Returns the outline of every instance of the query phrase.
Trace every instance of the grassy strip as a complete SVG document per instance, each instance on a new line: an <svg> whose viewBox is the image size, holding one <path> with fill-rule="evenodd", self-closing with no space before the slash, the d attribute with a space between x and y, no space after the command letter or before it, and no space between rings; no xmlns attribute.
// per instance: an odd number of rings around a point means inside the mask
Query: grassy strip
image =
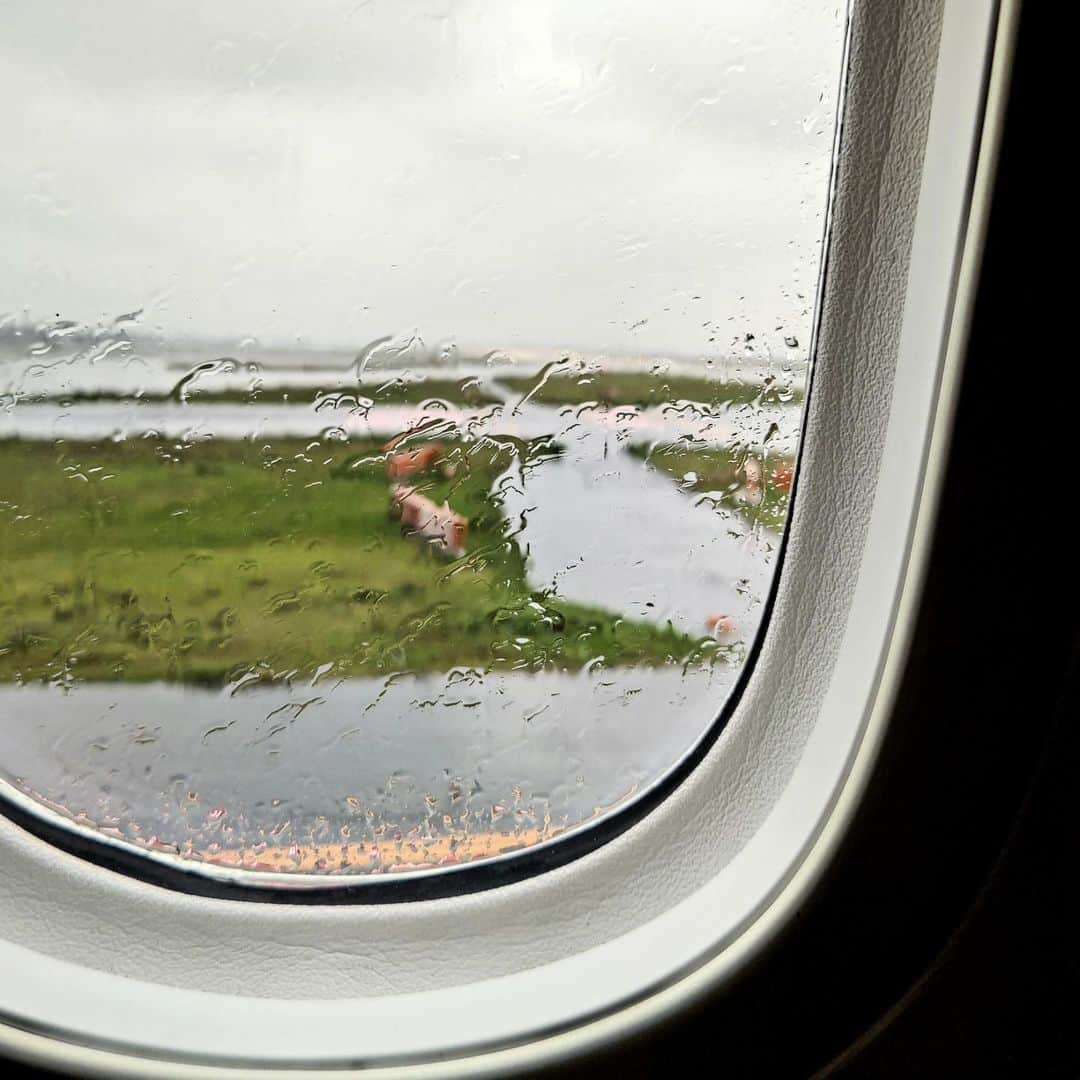
<svg viewBox="0 0 1080 1080"><path fill-rule="evenodd" d="M765 458L763 473L764 484L761 500L755 503L740 498L740 491L747 481L743 470L748 454L744 451L722 447L665 443L650 448L642 443L629 447L629 452L678 481L682 490L739 512L753 525L761 525L776 532L783 532L790 500L790 492L776 486L773 471L793 468L794 456L775 454Z"/></svg>
<svg viewBox="0 0 1080 1080"><path fill-rule="evenodd" d="M186 389L185 398L189 403L224 404L283 403L312 404L330 395L344 395L378 404L418 404L435 398L451 404L479 406L499 403L501 398L482 388L476 379L428 379L419 383L396 378L383 383L371 382L324 387L309 385L290 385L259 387L253 389L231 388L213 388L212 384L194 382ZM65 405L104 402L140 402L157 403L181 400L177 393L148 393L137 396L109 391L81 391L65 395L48 395L32 400L43 402L53 402Z"/></svg>
<svg viewBox="0 0 1080 1080"><path fill-rule="evenodd" d="M145 439L91 444L0 441L0 681L86 679L170 680L203 684L447 670L455 666L576 669L600 656L606 664L660 664L691 655L696 643L674 630L621 619L616 614L529 592L523 558L491 489L494 481L511 463L530 465L553 450L549 443L448 445L444 463L456 466L452 479L436 471L418 480L428 497L450 503L470 520L467 556L451 564L414 538L402 538L400 524L390 516L384 454L376 444L285 440L259 442L212 440L190 445Z"/></svg>
<svg viewBox="0 0 1080 1080"><path fill-rule="evenodd" d="M552 405L576 405L596 401L613 405L645 407L683 400L702 403L731 404L798 402L804 397L801 388L783 388L774 380L763 385L731 381L726 382L690 376L660 375L645 373L602 372L594 374L559 373L551 376L537 388L537 377L514 376L501 379L500 383L518 399L528 394L531 402Z"/></svg>

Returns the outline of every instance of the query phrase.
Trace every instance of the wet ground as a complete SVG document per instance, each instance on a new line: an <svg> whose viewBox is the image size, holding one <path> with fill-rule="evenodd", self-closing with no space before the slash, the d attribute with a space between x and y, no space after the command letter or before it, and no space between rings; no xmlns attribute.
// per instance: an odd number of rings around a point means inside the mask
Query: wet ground
<svg viewBox="0 0 1080 1080"><path fill-rule="evenodd" d="M403 829L455 833L557 828L580 821L650 783L693 744L735 672L720 665L712 671L596 669L579 673L546 672L356 679L327 685L258 689L230 698L227 693L168 685L84 684L69 692L42 685L0 690L6 718L0 733L0 758L21 787L54 800L97 824L179 845L240 844L379 840Z"/></svg>
<svg viewBox="0 0 1080 1080"><path fill-rule="evenodd" d="M738 672L736 664L720 663L709 669L610 669L601 662L583 673L466 672L254 690L238 695L166 685L85 684L68 691L48 686L0 687L0 762L10 780L119 834L200 847L380 840L388 829L465 834L529 829L533 839L582 820L656 781L696 743L717 716ZM385 437L424 422L443 421L450 431L507 440L553 435L562 453L523 470L512 466L495 487L527 560L529 583L566 598L703 636L709 614L731 614L744 645L754 636L776 556L778 537L689 494L625 450L631 444L689 437L724 444L736 440L791 449L797 433L798 409L555 408L509 402L473 410L449 405L314 409L311 405L90 402L74 405L19 403L0 411L0 438L80 440L133 437L152 430L172 438L319 437L331 429L350 437Z"/></svg>

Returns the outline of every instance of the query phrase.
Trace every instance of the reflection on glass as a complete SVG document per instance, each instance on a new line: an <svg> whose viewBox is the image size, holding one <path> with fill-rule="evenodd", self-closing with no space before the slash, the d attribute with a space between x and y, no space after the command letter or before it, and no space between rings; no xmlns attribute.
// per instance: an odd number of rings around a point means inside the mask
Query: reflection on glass
<svg viewBox="0 0 1080 1080"><path fill-rule="evenodd" d="M759 624L790 499L828 183L844 21L831 5L600 2L586 12L573 3L225 4L193 14L182 5L15 3L0 76L0 98L23 101L0 208L16 239L0 255L0 607L0 770L10 795L77 826L188 866L349 876L436 869L527 848L602 817L658 781L705 735L729 695Z"/></svg>

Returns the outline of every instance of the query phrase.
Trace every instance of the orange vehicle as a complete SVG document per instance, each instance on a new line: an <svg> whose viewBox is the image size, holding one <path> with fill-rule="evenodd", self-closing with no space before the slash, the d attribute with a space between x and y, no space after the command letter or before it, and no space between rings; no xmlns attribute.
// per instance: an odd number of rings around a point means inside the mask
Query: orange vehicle
<svg viewBox="0 0 1080 1080"><path fill-rule="evenodd" d="M793 478L793 470L792 465L777 465L772 471L771 478L773 486L780 491L790 491L792 486Z"/></svg>
<svg viewBox="0 0 1080 1080"><path fill-rule="evenodd" d="M712 614L706 617L705 626L717 641L727 642L733 639L737 630L735 621L729 614Z"/></svg>
<svg viewBox="0 0 1080 1080"><path fill-rule="evenodd" d="M453 558L459 558L464 554L468 528L468 520L454 511L445 502L440 506L415 490L402 485L395 485L391 492L391 511L400 515L403 529L430 541L437 550Z"/></svg>
<svg viewBox="0 0 1080 1080"><path fill-rule="evenodd" d="M428 470L435 466L447 449L442 443L426 443L413 447L395 451L395 447L400 444L402 436L397 436L384 445L384 450L390 451L387 461L387 474L391 482L396 482ZM445 464L443 470L444 475L453 475L453 467Z"/></svg>

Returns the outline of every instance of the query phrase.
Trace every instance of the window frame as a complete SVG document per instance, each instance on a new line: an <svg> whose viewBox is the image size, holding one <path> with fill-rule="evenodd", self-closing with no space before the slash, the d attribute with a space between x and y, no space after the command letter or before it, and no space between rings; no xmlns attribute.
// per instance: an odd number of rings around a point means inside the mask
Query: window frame
<svg viewBox="0 0 1080 1080"><path fill-rule="evenodd" d="M856 9L844 147L841 152L834 236L791 537L760 659L728 728L687 780L647 817L606 846L559 869L486 893L415 904L317 910L300 906L242 905L173 893L111 874L0 821L0 859L14 869L0 886L0 910L24 940L0 944L0 965L18 976L0 987L0 1047L48 1062L75 1055L148 1076L178 1030L203 1044L187 1061L286 1066L405 1062L405 1054L372 1051L372 1034L407 1042L413 1060L441 1058L440 1076L456 1070L504 1072L609 1041L684 1008L699 995L733 978L786 924L825 867L856 808L886 724L918 594L962 356L973 269L977 264L1015 5L1002 5L987 114L991 121L979 137L990 48L995 42L996 6L946 0L925 161L917 153L921 139L919 57L889 52L889 34L904 31L909 49L932 30L939 3L915 0L905 8L869 0ZM356 995L329 1003L312 994L311 958L351 964L357 952L325 943L344 933L365 949L395 922L437 971L462 919L494 928L494 948L507 950L508 969L500 975L410 992L363 985L378 971L355 971ZM191 986L193 971L170 970L162 919L186 909L189 925L226 934L242 922L251 942L307 939L303 993L290 1001L258 996L266 987L226 993ZM815 673L796 668L804 693L791 693L790 666L808 658L790 632L821 617L845 638ZM551 929L535 914L554 893L576 896L572 912L585 927L556 958L537 940ZM791 770L757 790L756 824L724 784L739 768L767 770ZM322 1058L296 1052L296 1039L339 1024L356 1049ZM856 433L846 432L835 412L844 388L865 400L886 392ZM870 99L885 79L899 96L884 139L874 130ZM841 589L828 613L813 606L823 603L820 554L836 549ZM866 253L879 243L901 263L864 267L865 303L853 306L849 292ZM861 437L850 482L824 472L851 437ZM27 908L43 899L58 917L45 933L28 933ZM915 215L909 267L904 231L889 217L897 205ZM867 169L878 165L877 216L866 220ZM803 735L785 759L769 757L771 736ZM159 982L132 977L157 947ZM267 1058L252 1054L256 1031L277 1048ZM865 489L863 466L873 466L882 498ZM92 947L86 966L65 959L75 946ZM255 978L267 971L267 950L252 956ZM134 1026L142 1044L123 1047L129 1058L116 1055ZM485 1023L468 1026L455 996ZM271 985L280 989L289 971L279 963ZM517 1042L480 1060L464 1055ZM707 828L718 817L728 826L718 837ZM923 181L916 213L911 176ZM833 518L838 504L851 510L843 525Z"/></svg>

